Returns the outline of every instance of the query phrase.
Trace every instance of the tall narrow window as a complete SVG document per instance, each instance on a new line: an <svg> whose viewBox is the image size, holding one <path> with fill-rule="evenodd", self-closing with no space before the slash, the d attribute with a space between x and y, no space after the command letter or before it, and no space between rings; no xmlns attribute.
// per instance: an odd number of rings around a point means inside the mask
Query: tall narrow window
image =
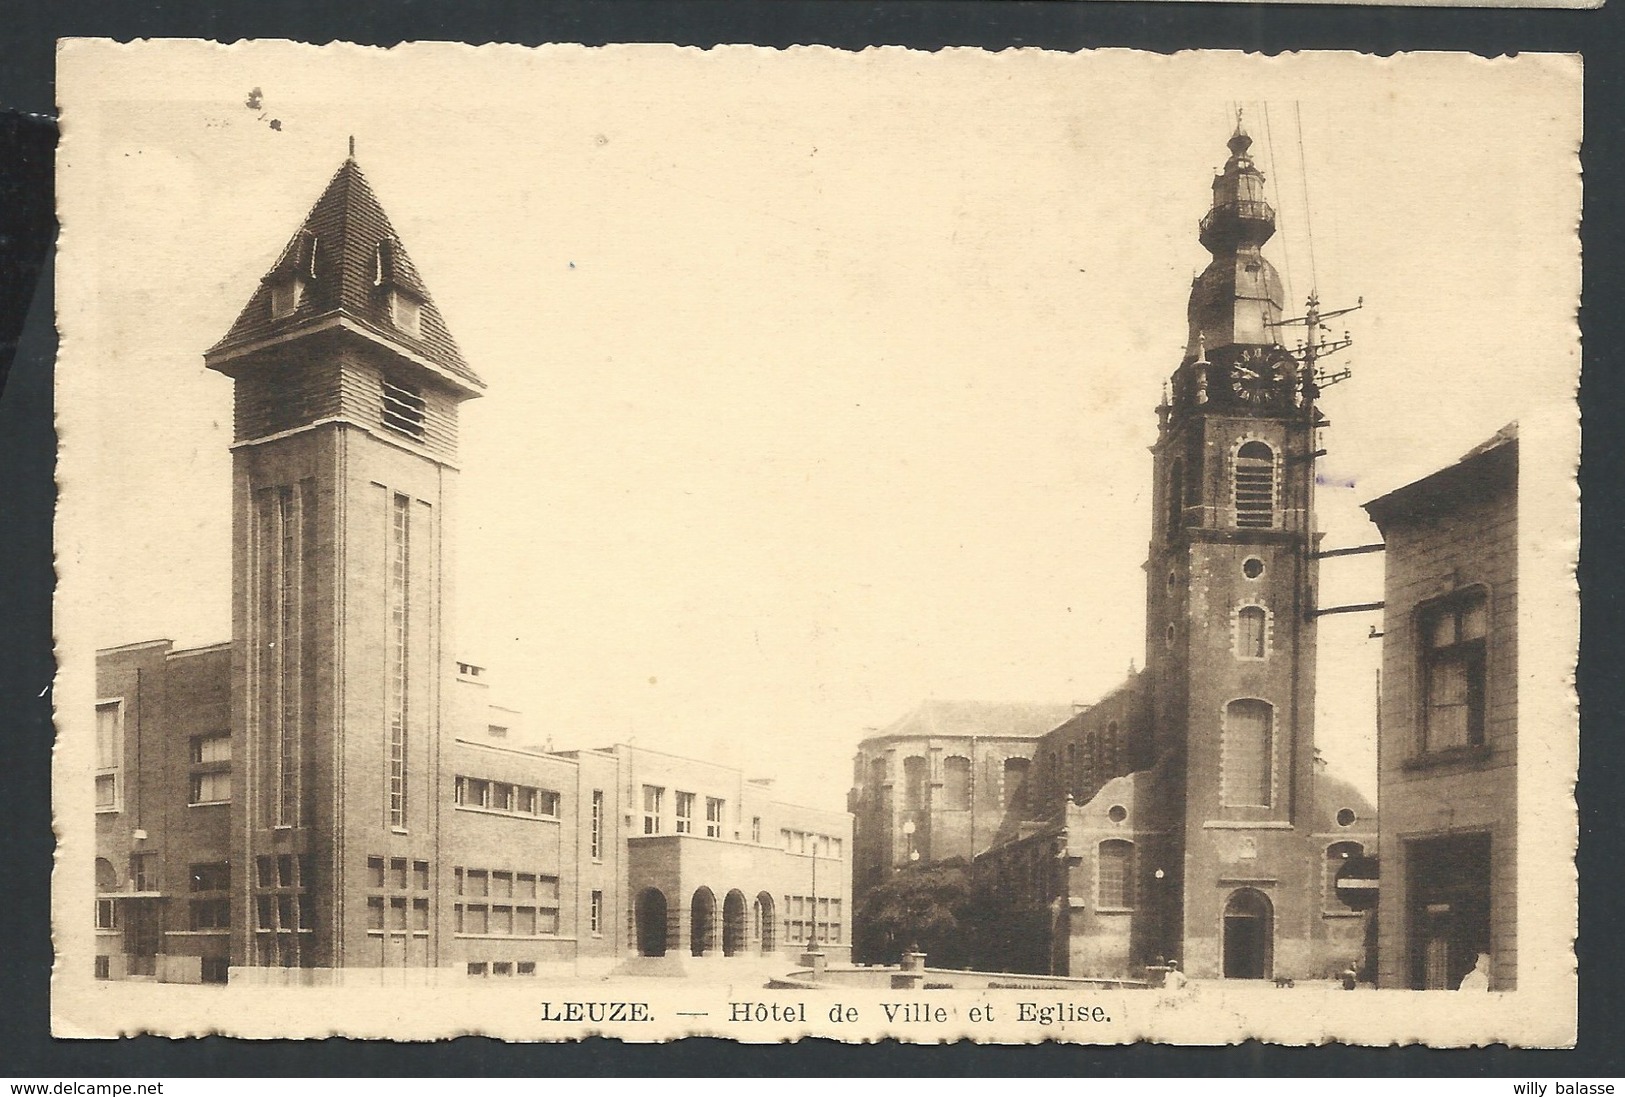
<svg viewBox="0 0 1625 1097"><path fill-rule="evenodd" d="M590 856L595 860L601 859L603 847L603 833L605 817L605 805L604 792L600 790L593 790L591 802Z"/></svg>
<svg viewBox="0 0 1625 1097"><path fill-rule="evenodd" d="M643 788L644 827L642 832L647 835L662 833L663 800L664 788L645 784Z"/></svg>
<svg viewBox="0 0 1625 1097"><path fill-rule="evenodd" d="M1132 867L1133 844L1125 840L1112 839L1101 843L1098 849L1098 876L1099 880L1097 904L1100 909L1128 909L1134 907L1134 893Z"/></svg>
<svg viewBox="0 0 1625 1097"><path fill-rule="evenodd" d="M1270 806L1272 802L1272 769L1273 751L1272 707L1266 702L1255 699L1239 699L1228 704L1224 717L1222 761L1224 803L1228 806Z"/></svg>
<svg viewBox="0 0 1625 1097"><path fill-rule="evenodd" d="M96 704L96 722L97 734L96 745L95 810L100 811L117 811L119 807L119 771L121 767L123 747L122 727L123 707L121 700Z"/></svg>
<svg viewBox="0 0 1625 1097"><path fill-rule="evenodd" d="M1165 496L1166 508L1165 532L1167 539L1172 540L1183 525L1184 503L1184 466L1181 459L1175 457L1171 463Z"/></svg>
<svg viewBox="0 0 1625 1097"><path fill-rule="evenodd" d="M1475 591L1426 608L1420 616L1424 677L1423 750L1438 751L1484 743L1485 677L1486 673L1487 601L1482 591Z"/></svg>
<svg viewBox="0 0 1625 1097"><path fill-rule="evenodd" d="M1264 659L1266 654L1267 613L1262 607L1250 605L1241 607L1237 612L1236 627L1236 654L1239 659Z"/></svg>
<svg viewBox="0 0 1625 1097"><path fill-rule="evenodd" d="M707 797L706 802L706 836L711 837L723 837L724 808L725 801L719 798Z"/></svg>
<svg viewBox="0 0 1625 1097"><path fill-rule="evenodd" d="M675 795L675 832L681 834L692 833L694 806L696 797L692 792L677 791Z"/></svg>
<svg viewBox="0 0 1625 1097"><path fill-rule="evenodd" d="M949 810L966 810L970 808L970 786L971 764L968 758L957 756L950 756L944 760L944 807Z"/></svg>
<svg viewBox="0 0 1625 1097"><path fill-rule="evenodd" d="M1237 527L1245 528L1272 528L1275 523L1275 468L1273 451L1264 443L1256 440L1244 443L1237 451L1234 463L1234 501Z"/></svg>
<svg viewBox="0 0 1625 1097"><path fill-rule="evenodd" d="M1004 807L1011 810L1024 810L1026 801L1025 788L1030 762L1025 758L1016 757L1005 759L1003 764L1004 794Z"/></svg>
<svg viewBox="0 0 1625 1097"><path fill-rule="evenodd" d="M410 497L397 493L392 496L388 585L387 750L387 824L398 829L406 827L408 794L408 710L410 619Z"/></svg>
<svg viewBox="0 0 1625 1097"><path fill-rule="evenodd" d="M277 490L277 583L274 656L276 666L279 707L277 748L275 762L277 789L275 824L281 826L299 826L301 727L300 667L299 663L300 605L299 517L292 488L284 487Z"/></svg>
<svg viewBox="0 0 1625 1097"><path fill-rule="evenodd" d="M926 760L920 756L911 756L904 759L904 775L905 793L904 806L906 810L918 810L924 806L926 781Z"/></svg>
<svg viewBox="0 0 1625 1097"><path fill-rule="evenodd" d="M594 889L590 894L589 919L589 931L595 935L601 935L603 927L603 891Z"/></svg>

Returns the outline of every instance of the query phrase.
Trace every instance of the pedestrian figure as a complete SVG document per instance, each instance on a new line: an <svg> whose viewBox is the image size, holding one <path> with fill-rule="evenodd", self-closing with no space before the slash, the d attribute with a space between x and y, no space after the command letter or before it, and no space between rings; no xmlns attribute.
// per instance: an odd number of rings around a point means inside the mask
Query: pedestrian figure
<svg viewBox="0 0 1625 1097"><path fill-rule="evenodd" d="M1488 953L1480 952L1477 956L1474 968L1463 977L1458 987L1460 991L1488 991L1490 987L1490 979L1489 970L1491 957Z"/></svg>
<svg viewBox="0 0 1625 1097"><path fill-rule="evenodd" d="M1164 988L1173 991L1179 991L1184 989L1188 982L1187 978L1180 969L1177 960L1171 959L1167 961L1168 970L1164 982Z"/></svg>

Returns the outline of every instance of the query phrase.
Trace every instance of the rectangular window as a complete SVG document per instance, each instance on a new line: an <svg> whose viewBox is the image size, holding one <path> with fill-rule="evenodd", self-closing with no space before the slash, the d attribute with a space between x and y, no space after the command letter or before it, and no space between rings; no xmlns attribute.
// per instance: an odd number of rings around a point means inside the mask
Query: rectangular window
<svg viewBox="0 0 1625 1097"><path fill-rule="evenodd" d="M536 965L534 961L519 961L516 965L516 972L518 976L534 976L536 973Z"/></svg>
<svg viewBox="0 0 1625 1097"><path fill-rule="evenodd" d="M762 821L760 817L752 817L751 830L751 840L753 843L760 844L762 840Z"/></svg>
<svg viewBox="0 0 1625 1097"><path fill-rule="evenodd" d="M490 782L478 779L469 778L464 780L466 788L464 802L469 806L486 808L490 806Z"/></svg>
<svg viewBox="0 0 1625 1097"><path fill-rule="evenodd" d="M194 864L190 866L189 877L190 891L195 892L227 891L230 887L229 865L225 862Z"/></svg>
<svg viewBox="0 0 1625 1097"><path fill-rule="evenodd" d="M536 789L521 786L518 790L518 811L523 814L535 815L539 814Z"/></svg>
<svg viewBox="0 0 1625 1097"><path fill-rule="evenodd" d="M493 977L508 976L512 976L512 963L507 961L497 961L492 963L491 969Z"/></svg>
<svg viewBox="0 0 1625 1097"><path fill-rule="evenodd" d="M227 772L193 774L190 779L190 804L195 805L225 803L231 800L231 774Z"/></svg>
<svg viewBox="0 0 1625 1097"><path fill-rule="evenodd" d="M382 423L387 427L409 437L420 439L425 435L426 401L419 390L382 377L381 384Z"/></svg>
<svg viewBox="0 0 1625 1097"><path fill-rule="evenodd" d="M483 898L489 895L489 879L486 870L468 870L466 876L469 896Z"/></svg>
<svg viewBox="0 0 1625 1097"><path fill-rule="evenodd" d="M117 903L111 899L98 899L95 904L96 916L95 924L97 929L106 930L113 930L119 928L117 913Z"/></svg>
<svg viewBox="0 0 1625 1097"><path fill-rule="evenodd" d="M268 856L261 856L256 859L256 885L261 888L268 888L275 887L275 860Z"/></svg>
<svg viewBox="0 0 1625 1097"><path fill-rule="evenodd" d="M380 857L368 857L367 862L367 883L370 888L381 889L384 885L384 859Z"/></svg>
<svg viewBox="0 0 1625 1097"><path fill-rule="evenodd" d="M387 699L386 738L388 746L386 768L386 823L393 828L406 827L408 787L408 707L410 635L410 515L411 499L404 494L393 494L391 506L391 542L388 554L387 622L388 636L386 678Z"/></svg>
<svg viewBox="0 0 1625 1097"><path fill-rule="evenodd" d="M517 808L516 791L514 786L506 783L494 783L492 787L492 807L496 810L513 813Z"/></svg>
<svg viewBox="0 0 1625 1097"><path fill-rule="evenodd" d="M590 932L594 935L601 935L603 918L603 892L599 890L593 890L590 895L589 918L589 924Z"/></svg>
<svg viewBox="0 0 1625 1097"><path fill-rule="evenodd" d="M536 908L529 906L514 907L515 919L515 934L521 936L535 936L537 924L536 915Z"/></svg>
<svg viewBox="0 0 1625 1097"><path fill-rule="evenodd" d="M484 962L471 962L467 964L467 972L470 977L486 977L488 972L488 965Z"/></svg>
<svg viewBox="0 0 1625 1097"><path fill-rule="evenodd" d="M230 899L208 899L190 901L189 928L194 931L224 929L229 928Z"/></svg>
<svg viewBox="0 0 1625 1097"><path fill-rule="evenodd" d="M536 799L536 814L549 818L557 818L559 814L560 796L558 792L544 789L535 791Z"/></svg>
<svg viewBox="0 0 1625 1097"><path fill-rule="evenodd" d="M559 912L555 909L537 909L537 932L541 935L557 935L559 931Z"/></svg>
<svg viewBox="0 0 1625 1097"><path fill-rule="evenodd" d="M1486 650L1488 624L1487 601L1481 590L1425 608L1421 615L1423 699L1422 751L1433 752L1479 745L1485 741Z"/></svg>
<svg viewBox="0 0 1625 1097"><path fill-rule="evenodd" d="M514 876L514 894L516 898L527 899L534 899L536 895L536 875L528 873L519 873Z"/></svg>
<svg viewBox="0 0 1625 1097"><path fill-rule="evenodd" d="M644 823L643 834L660 834L662 829L663 802L664 788L656 786L644 785L643 790Z"/></svg>
<svg viewBox="0 0 1625 1097"><path fill-rule="evenodd" d="M695 794L689 792L679 791L675 795L675 831L679 834L685 834L692 833Z"/></svg>
<svg viewBox="0 0 1625 1097"><path fill-rule="evenodd" d="M121 767L123 747L123 702L115 700L96 704L97 736L96 744L98 773L95 778L95 810L100 811L119 811L119 792L118 771Z"/></svg>
<svg viewBox="0 0 1625 1097"><path fill-rule="evenodd" d="M274 930L276 926L276 910L273 895L256 895L256 920L257 928L264 930Z"/></svg>
<svg viewBox="0 0 1625 1097"><path fill-rule="evenodd" d="M426 932L429 928L429 901L425 898L414 898L412 902L412 929L417 932Z"/></svg>
<svg viewBox="0 0 1625 1097"><path fill-rule="evenodd" d="M490 874L491 886L490 891L491 897L502 898L513 898L513 873L504 871L495 871Z"/></svg>
<svg viewBox="0 0 1625 1097"><path fill-rule="evenodd" d="M293 855L279 855L277 859L277 887L282 888L290 888L296 886L294 875L294 869L295 861Z"/></svg>
<svg viewBox="0 0 1625 1097"><path fill-rule="evenodd" d="M1236 653L1238 657L1248 659L1262 659L1266 657L1267 614L1265 610L1258 606L1244 606L1237 612L1236 635Z"/></svg>
<svg viewBox="0 0 1625 1097"><path fill-rule="evenodd" d="M390 929L396 931L405 931L408 927L408 911L407 900L403 897L391 897L389 901L390 915Z"/></svg>
<svg viewBox="0 0 1625 1097"><path fill-rule="evenodd" d="M382 931L384 927L384 915L385 903L384 898L377 896L367 898L367 928L371 930Z"/></svg>
<svg viewBox="0 0 1625 1097"><path fill-rule="evenodd" d="M539 901L556 905L559 900L560 891L558 877L548 876L540 876L538 880L538 897Z"/></svg>
<svg viewBox="0 0 1625 1097"><path fill-rule="evenodd" d="M229 734L213 734L205 736L199 736L191 738L190 755L192 764L224 763L231 761L231 739Z"/></svg>
<svg viewBox="0 0 1625 1097"><path fill-rule="evenodd" d="M157 862L154 854L148 853L130 855L130 876L134 891L145 892L158 890L157 869Z"/></svg>
<svg viewBox="0 0 1625 1097"><path fill-rule="evenodd" d="M490 933L501 935L511 935L513 931L513 907L505 905L491 907L490 924Z"/></svg>
<svg viewBox="0 0 1625 1097"><path fill-rule="evenodd" d="M831 841L831 851L830 855L835 859L843 859L843 841L839 838L833 838Z"/></svg>
<svg viewBox="0 0 1625 1097"><path fill-rule="evenodd" d="M408 875L408 861L403 858L393 858L390 862L390 881L393 889L403 891L407 889Z"/></svg>
<svg viewBox="0 0 1625 1097"><path fill-rule="evenodd" d="M472 904L466 907L465 924L467 933L479 935L489 933L489 912L487 906L483 904Z"/></svg>
<svg viewBox="0 0 1625 1097"><path fill-rule="evenodd" d="M724 805L725 801L719 798L707 797L706 804L706 836L715 838L723 836Z"/></svg>
<svg viewBox="0 0 1625 1097"><path fill-rule="evenodd" d="M603 790L592 790L591 805L590 855L595 860L601 860L603 851L603 835L605 816L605 802Z"/></svg>
<svg viewBox="0 0 1625 1097"><path fill-rule="evenodd" d="M427 862L421 861L413 861L413 882L416 890L425 891L429 889L429 866Z"/></svg>
<svg viewBox="0 0 1625 1097"><path fill-rule="evenodd" d="M467 786L468 782L466 777L460 775L455 777L454 782L454 804L460 806L465 805L468 801L468 790Z"/></svg>

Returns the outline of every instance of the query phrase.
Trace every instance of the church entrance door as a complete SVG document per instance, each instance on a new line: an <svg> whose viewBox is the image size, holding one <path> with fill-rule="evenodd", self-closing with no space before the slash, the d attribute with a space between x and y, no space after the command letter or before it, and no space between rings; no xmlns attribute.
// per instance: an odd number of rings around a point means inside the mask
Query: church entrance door
<svg viewBox="0 0 1625 1097"><path fill-rule="evenodd" d="M1273 910L1269 899L1257 890L1246 888L1234 892L1227 902L1223 917L1223 974L1226 979L1265 979L1271 975L1273 943Z"/></svg>

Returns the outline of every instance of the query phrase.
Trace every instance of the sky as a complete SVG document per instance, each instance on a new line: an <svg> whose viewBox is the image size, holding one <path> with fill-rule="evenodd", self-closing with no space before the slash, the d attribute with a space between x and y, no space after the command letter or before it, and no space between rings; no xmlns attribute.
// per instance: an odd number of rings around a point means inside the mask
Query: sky
<svg viewBox="0 0 1625 1097"><path fill-rule="evenodd" d="M927 698L1088 703L1144 661L1144 576L1156 403L1183 350L1189 280L1208 260L1195 235L1240 104L1280 218L1266 253L1286 280L1293 316L1312 288L1352 334L1351 379L1329 389L1317 505L1327 548L1378 541L1359 504L1453 460L1511 420L1572 401L1577 366L1579 65L1552 57L1292 55L884 51L406 47L331 50L261 42L240 47L71 45L62 56L61 431L63 645L84 650L161 636L191 646L230 637L230 381L202 366L346 154L348 141L487 395L463 405L454 611L460 657L489 667L497 700L524 711L523 734L565 749L624 741L729 762L813 806L841 807L857 742ZM1375 614L1321 620L1317 743L1336 770L1374 794ZM1324 563L1322 605L1380 600L1381 556Z"/></svg>

